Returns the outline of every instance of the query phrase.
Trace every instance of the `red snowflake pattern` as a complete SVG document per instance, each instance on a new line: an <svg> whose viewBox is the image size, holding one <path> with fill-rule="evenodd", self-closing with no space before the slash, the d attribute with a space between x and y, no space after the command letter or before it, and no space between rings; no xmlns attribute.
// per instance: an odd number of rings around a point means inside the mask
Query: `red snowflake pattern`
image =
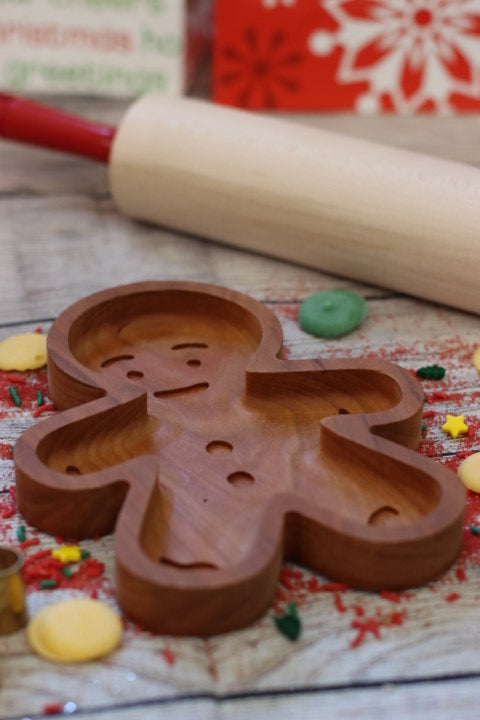
<svg viewBox="0 0 480 720"><path fill-rule="evenodd" d="M479 0L300 0L246 0L233 4L228 0L217 0L213 95L217 101L254 108L311 109L354 110L365 113L388 111L411 113L422 111L480 110L480 15Z"/></svg>

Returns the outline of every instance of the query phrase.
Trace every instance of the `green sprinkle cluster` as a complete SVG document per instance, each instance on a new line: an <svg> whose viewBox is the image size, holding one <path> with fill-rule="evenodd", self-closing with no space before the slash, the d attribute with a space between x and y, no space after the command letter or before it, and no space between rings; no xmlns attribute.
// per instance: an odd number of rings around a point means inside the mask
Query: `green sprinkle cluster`
<svg viewBox="0 0 480 720"><path fill-rule="evenodd" d="M295 603L291 603L287 607L283 615L278 616L274 616L274 622L281 633L291 641L298 639L301 631L301 622L297 613L297 608Z"/></svg>
<svg viewBox="0 0 480 720"><path fill-rule="evenodd" d="M445 368L437 365L432 365L419 368L416 372L417 377L424 379L432 379L439 380L444 378L445 374Z"/></svg>

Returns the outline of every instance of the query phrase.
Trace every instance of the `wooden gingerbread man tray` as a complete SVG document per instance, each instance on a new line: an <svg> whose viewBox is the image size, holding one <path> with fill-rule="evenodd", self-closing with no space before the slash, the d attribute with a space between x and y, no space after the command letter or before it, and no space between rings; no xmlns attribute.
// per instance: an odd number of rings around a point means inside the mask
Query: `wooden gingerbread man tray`
<svg viewBox="0 0 480 720"><path fill-rule="evenodd" d="M31 524L54 535L82 539L115 531L117 597L124 612L144 627L161 633L207 635L238 629L257 619L271 604L283 559L287 557L355 587L369 589L398 589L423 583L445 571L459 550L465 497L463 487L453 473L414 452L420 437L423 396L419 383L401 368L378 360L320 359L289 361L281 358L282 330L273 313L253 299L221 287L185 282L149 282L105 290L72 305L55 321L48 338L50 395L61 412L35 424L21 436L15 451L19 510Z"/></svg>

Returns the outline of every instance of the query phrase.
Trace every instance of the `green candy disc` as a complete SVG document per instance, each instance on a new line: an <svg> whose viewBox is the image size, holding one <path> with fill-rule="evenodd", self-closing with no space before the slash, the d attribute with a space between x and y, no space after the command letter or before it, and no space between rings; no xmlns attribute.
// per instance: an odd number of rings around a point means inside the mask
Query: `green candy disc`
<svg viewBox="0 0 480 720"><path fill-rule="evenodd" d="M301 304L299 312L299 323L303 330L317 337L334 338L347 334L359 326L367 316L367 305L363 297L351 290L345 289L339 289L316 293L308 298Z"/></svg>

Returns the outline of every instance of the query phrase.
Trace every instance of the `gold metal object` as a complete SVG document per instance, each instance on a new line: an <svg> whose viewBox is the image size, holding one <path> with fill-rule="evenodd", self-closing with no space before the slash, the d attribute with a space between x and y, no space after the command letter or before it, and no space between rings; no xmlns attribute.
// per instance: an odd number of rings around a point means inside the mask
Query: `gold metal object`
<svg viewBox="0 0 480 720"><path fill-rule="evenodd" d="M21 571L23 556L15 549L11 547L0 545L0 635L4 635L12 633L19 630L26 625L27 621L24 586Z"/></svg>

